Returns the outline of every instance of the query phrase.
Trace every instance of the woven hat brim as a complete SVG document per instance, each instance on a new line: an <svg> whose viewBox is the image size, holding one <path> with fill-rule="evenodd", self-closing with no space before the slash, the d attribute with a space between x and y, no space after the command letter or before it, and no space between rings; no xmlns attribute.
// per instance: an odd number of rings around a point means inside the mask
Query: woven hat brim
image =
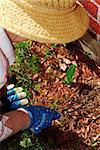
<svg viewBox="0 0 100 150"><path fill-rule="evenodd" d="M9 31L26 38L29 39L45 43L68 43L78 39L83 36L88 28L89 23L89 19L87 14L85 10L81 6L77 4L77 8L74 10L69 12L65 11L66 12L61 11L58 13L53 12L51 13L39 10L40 9L33 9L32 15L29 14L10 0L5 0L3 1L7 3L0 2L0 25Z"/></svg>

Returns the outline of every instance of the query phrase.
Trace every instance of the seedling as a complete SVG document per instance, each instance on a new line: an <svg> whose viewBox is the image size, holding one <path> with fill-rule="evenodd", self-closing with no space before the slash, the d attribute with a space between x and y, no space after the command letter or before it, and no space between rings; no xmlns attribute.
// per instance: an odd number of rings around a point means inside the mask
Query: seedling
<svg viewBox="0 0 100 150"><path fill-rule="evenodd" d="M51 108L54 109L58 108L59 106L59 101L57 100L53 100L55 101L51 104Z"/></svg>
<svg viewBox="0 0 100 150"><path fill-rule="evenodd" d="M57 48L59 46L56 44L52 44L51 48Z"/></svg>
<svg viewBox="0 0 100 150"><path fill-rule="evenodd" d="M66 79L60 78L60 77L56 75L55 77L56 77L63 82L68 85L69 85L73 82L74 78L75 71L76 69L76 65L71 65L66 72Z"/></svg>
<svg viewBox="0 0 100 150"><path fill-rule="evenodd" d="M32 42L30 41L25 42L24 40L24 42L20 42L16 44L14 44L14 46L16 50L15 53L16 51L16 59L17 65L19 65L20 67L21 63L23 63L27 58L28 60L29 55L30 51L29 53L29 49L31 46Z"/></svg>
<svg viewBox="0 0 100 150"><path fill-rule="evenodd" d="M25 42L20 42L14 45L15 48L18 49L26 49L30 47L32 43L31 41L26 41L28 42L23 41Z"/></svg>
<svg viewBox="0 0 100 150"><path fill-rule="evenodd" d="M66 84L71 84L73 81L76 68L76 65L71 65L66 72L66 80L64 80Z"/></svg>
<svg viewBox="0 0 100 150"><path fill-rule="evenodd" d="M38 57L39 56L34 55L36 54L32 55L31 54L29 50L31 46L32 42L28 41L29 42L21 42L17 44L14 44L16 51L15 49L16 55L16 63L10 68L9 72L15 73L17 76L17 86L21 86L25 89L24 90L27 94L27 98L31 97L31 92L28 90L33 87L33 83L31 79L32 79L33 74L39 72L40 70L40 61Z"/></svg>
<svg viewBox="0 0 100 150"><path fill-rule="evenodd" d="M33 140L33 136L32 133L28 131L24 131L24 132L21 136L20 143L19 144L21 148L21 149L26 150L45 150L45 148L39 141L38 137L35 137Z"/></svg>
<svg viewBox="0 0 100 150"><path fill-rule="evenodd" d="M38 56L34 55L32 55L29 59L29 66L32 70L34 73L38 73L40 70L40 61Z"/></svg>
<svg viewBox="0 0 100 150"><path fill-rule="evenodd" d="M47 48L45 52L45 59L47 59L54 54Z"/></svg>
<svg viewBox="0 0 100 150"><path fill-rule="evenodd" d="M35 91L36 91L40 92L40 88L41 84L39 83L35 84L34 83L34 87L33 85Z"/></svg>

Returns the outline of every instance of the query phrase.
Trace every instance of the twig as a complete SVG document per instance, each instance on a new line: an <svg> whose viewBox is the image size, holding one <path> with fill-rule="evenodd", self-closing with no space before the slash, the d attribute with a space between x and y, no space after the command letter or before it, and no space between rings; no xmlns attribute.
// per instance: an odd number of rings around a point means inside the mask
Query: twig
<svg viewBox="0 0 100 150"><path fill-rule="evenodd" d="M100 136L100 133L95 137L92 139L94 140L93 143L97 141L97 140Z"/></svg>

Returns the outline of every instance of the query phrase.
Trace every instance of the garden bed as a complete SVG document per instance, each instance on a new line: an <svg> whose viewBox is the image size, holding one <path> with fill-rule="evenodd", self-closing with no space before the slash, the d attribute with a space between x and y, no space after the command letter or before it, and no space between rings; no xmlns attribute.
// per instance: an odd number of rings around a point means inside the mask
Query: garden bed
<svg viewBox="0 0 100 150"><path fill-rule="evenodd" d="M100 72L99 67L95 64L93 60L90 59L88 54L83 53L78 42L72 43L65 46L64 45L48 44L42 44L37 42L33 42L29 41L30 42L19 43L21 44L15 44L16 52L16 62L10 70L10 77L9 82L11 82L11 78L14 83L17 83L17 86L23 86L25 92L27 93L30 104L37 105L44 105L54 109L58 111L62 114L62 118L58 122L56 121L51 129L47 129L42 132L37 138L32 135L31 140L35 141L35 146L34 144L28 147L24 148L21 145L19 149L20 140L22 140L21 135L24 133L20 133L14 136L5 141L6 145L3 149L11 150L11 149L15 150L20 149L32 149L37 150L41 149L69 150L88 150L95 149L99 150L100 128L99 126L100 122L100 116L99 112L100 108ZM69 83L63 82L66 81L66 72L71 65L75 65L76 68L73 81ZM14 140L16 141L16 137L18 140L15 145ZM40 146L37 149L36 145ZM13 137L13 145L12 143L12 139ZM38 145L40 141L41 145ZM16 75L16 80L14 79Z"/></svg>

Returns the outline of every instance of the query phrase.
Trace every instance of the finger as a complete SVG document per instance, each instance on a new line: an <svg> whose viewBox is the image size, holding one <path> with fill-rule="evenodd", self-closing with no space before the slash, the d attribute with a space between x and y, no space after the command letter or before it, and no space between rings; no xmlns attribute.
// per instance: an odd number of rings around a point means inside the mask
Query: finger
<svg viewBox="0 0 100 150"><path fill-rule="evenodd" d="M19 100L17 101L12 103L10 108L12 109L16 109L22 106L24 106L28 104L28 102L29 104L28 99L21 99L23 100Z"/></svg>
<svg viewBox="0 0 100 150"><path fill-rule="evenodd" d="M53 113L53 118L51 119L55 120L60 119L61 115L61 114L55 111Z"/></svg>
<svg viewBox="0 0 100 150"><path fill-rule="evenodd" d="M8 99L11 103L14 102L15 102L22 99L26 97L26 93L24 92L19 93L14 95L9 96Z"/></svg>
<svg viewBox="0 0 100 150"><path fill-rule="evenodd" d="M7 80L7 71L8 67L6 66L9 66L7 58L5 57L1 49L0 50L0 88L2 88L6 82Z"/></svg>
<svg viewBox="0 0 100 150"><path fill-rule="evenodd" d="M23 90L23 88L21 87L16 87L18 88L14 88L15 92L17 93L21 93Z"/></svg>
<svg viewBox="0 0 100 150"><path fill-rule="evenodd" d="M23 90L23 88L19 87L15 88L10 89L12 90L7 91L7 95L8 97L15 94L21 93Z"/></svg>
<svg viewBox="0 0 100 150"><path fill-rule="evenodd" d="M7 89L8 91L14 88L16 86L13 84L11 84L7 86Z"/></svg>
<svg viewBox="0 0 100 150"><path fill-rule="evenodd" d="M14 94L15 93L14 89L15 85L13 84L11 84L6 87L7 89L7 95L8 97Z"/></svg>
<svg viewBox="0 0 100 150"><path fill-rule="evenodd" d="M17 94L20 100L21 99L22 99L26 97L26 93L24 92L19 93Z"/></svg>

